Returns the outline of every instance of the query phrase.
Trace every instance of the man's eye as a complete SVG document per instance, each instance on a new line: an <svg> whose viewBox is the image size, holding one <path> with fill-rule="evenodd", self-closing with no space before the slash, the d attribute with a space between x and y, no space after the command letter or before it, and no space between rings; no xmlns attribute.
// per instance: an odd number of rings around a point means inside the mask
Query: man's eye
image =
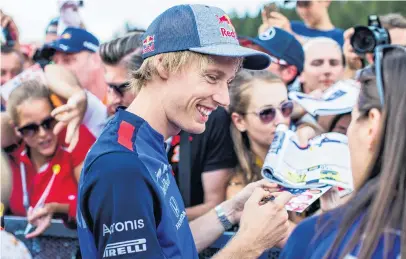
<svg viewBox="0 0 406 259"><path fill-rule="evenodd" d="M212 84L216 83L217 79L217 77L212 75L206 75L206 78L209 83L214 83Z"/></svg>

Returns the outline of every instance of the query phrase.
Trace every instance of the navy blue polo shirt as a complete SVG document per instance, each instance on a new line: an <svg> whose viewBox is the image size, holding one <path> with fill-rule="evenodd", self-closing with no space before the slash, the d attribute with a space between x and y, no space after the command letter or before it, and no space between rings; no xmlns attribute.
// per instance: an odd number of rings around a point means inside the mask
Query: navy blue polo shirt
<svg viewBox="0 0 406 259"><path fill-rule="evenodd" d="M108 123L100 136L87 155L83 168L79 185L78 206L78 235L83 258L199 258L188 222L183 202L166 155L163 136L157 132L145 121L141 118L124 110L119 110L113 119Z"/></svg>
<svg viewBox="0 0 406 259"><path fill-rule="evenodd" d="M335 240L337 238L338 232L342 226L341 221L343 213L342 209L337 209L319 216L314 216L307 219L300 223L291 234L279 258L282 259L297 259L301 258L314 259L324 258ZM386 236L382 236L379 241L371 259L394 258L400 258L400 231L394 230L387 230ZM338 248L338 253L334 253L329 259L339 258L339 254L344 251L345 246L358 228L360 220L358 219L352 225L347 232ZM344 257L346 259L356 259L360 248L361 243L359 243L352 252ZM384 255L386 245L389 253L386 258ZM329 222L326 228L324 223Z"/></svg>

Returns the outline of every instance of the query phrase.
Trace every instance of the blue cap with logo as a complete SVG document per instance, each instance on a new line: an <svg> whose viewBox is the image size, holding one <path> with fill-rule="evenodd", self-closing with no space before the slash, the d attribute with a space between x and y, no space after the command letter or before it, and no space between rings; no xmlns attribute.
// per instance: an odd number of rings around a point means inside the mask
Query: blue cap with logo
<svg viewBox="0 0 406 259"><path fill-rule="evenodd" d="M87 31L81 28L67 27L58 39L44 46L44 49L50 49L66 53L77 53L83 51L97 52L99 45L99 41L94 35Z"/></svg>
<svg viewBox="0 0 406 259"><path fill-rule="evenodd" d="M223 10L216 7L195 4L197 5L181 5L175 6L167 10L156 18L148 28L143 37L143 50L142 54L144 59L162 53L181 51L190 51L210 55L230 57L244 57L244 68L255 70L259 70L267 68L270 63L270 57L264 53L240 46L237 37L237 35L230 19Z"/></svg>
<svg viewBox="0 0 406 259"><path fill-rule="evenodd" d="M246 38L255 44L259 46L263 49L273 57L279 59L280 64L287 63L283 65L293 65L297 67L299 75L303 71L304 63L304 53L303 48L299 41L291 34L282 29L272 27L267 30L255 38Z"/></svg>

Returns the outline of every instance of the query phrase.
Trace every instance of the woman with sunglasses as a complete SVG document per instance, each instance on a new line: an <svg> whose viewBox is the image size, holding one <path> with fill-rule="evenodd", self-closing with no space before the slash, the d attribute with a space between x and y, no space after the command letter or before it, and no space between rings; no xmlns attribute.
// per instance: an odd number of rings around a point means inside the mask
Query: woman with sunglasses
<svg viewBox="0 0 406 259"><path fill-rule="evenodd" d="M238 161L238 165L236 169L236 174L230 181L227 191L228 199L249 183L262 179L261 172L262 165L269 148L273 140L276 127L280 123L289 125L293 106L292 102L288 100L287 89L284 83L277 77L269 71L256 71L242 70L233 81L230 88L230 103L229 110L232 119L231 130L232 137Z"/></svg>
<svg viewBox="0 0 406 259"><path fill-rule="evenodd" d="M76 204L77 186L83 161L88 150L95 140L92 134L82 125L79 129L79 141L71 152L66 147L64 140L66 131L62 131L58 136L52 132L57 121L50 115L54 107L50 97L50 90L37 81L32 80L24 82L12 92L7 103L7 112L10 116L17 133L22 140L20 147L10 155L13 174L13 183L10 201L10 208L13 215L28 217L29 222L37 227L34 231L28 234L27 238L35 237L40 234L48 227L53 216L60 216L66 219L74 219L76 215Z"/></svg>
<svg viewBox="0 0 406 259"><path fill-rule="evenodd" d="M393 46L378 46L375 51L375 64L361 71L359 78L361 89L358 101L352 112L351 122L347 132L351 158L351 165L355 190L350 200L344 205L322 215L308 219L299 225L291 235L280 258L406 258L406 241L405 236L406 222L406 132L403 127L406 120L406 47Z"/></svg>

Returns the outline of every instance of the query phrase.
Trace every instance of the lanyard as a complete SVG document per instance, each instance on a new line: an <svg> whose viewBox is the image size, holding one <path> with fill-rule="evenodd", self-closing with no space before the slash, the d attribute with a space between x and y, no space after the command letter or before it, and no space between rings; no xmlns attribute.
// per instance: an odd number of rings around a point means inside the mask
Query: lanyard
<svg viewBox="0 0 406 259"><path fill-rule="evenodd" d="M56 176L59 172L60 170L60 166L55 164L52 168L53 174L50 180L40 198L34 208L40 207L44 205L45 201L49 194L54 181ZM29 194L27 189L26 172L25 167L23 162L20 162L20 171L22 184L23 194L23 205L26 211L28 211L30 204Z"/></svg>

